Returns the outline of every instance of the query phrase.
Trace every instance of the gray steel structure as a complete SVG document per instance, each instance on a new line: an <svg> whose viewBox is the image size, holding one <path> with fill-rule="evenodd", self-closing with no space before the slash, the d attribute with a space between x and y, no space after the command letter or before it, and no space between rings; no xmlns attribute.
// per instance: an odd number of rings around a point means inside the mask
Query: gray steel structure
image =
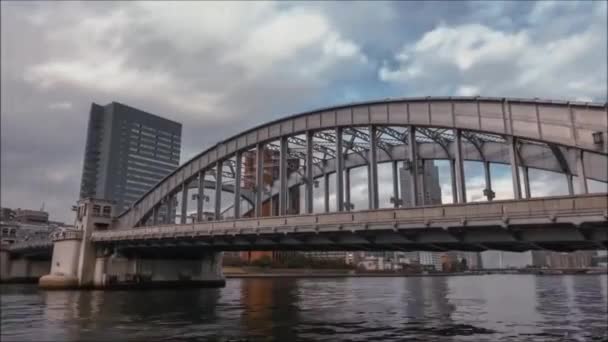
<svg viewBox="0 0 608 342"><path fill-rule="evenodd" d="M567 250L607 248L608 244L608 200L606 193L589 194L587 179L608 183L608 119L607 104L500 98L409 98L360 103L328 108L292 116L251 129L219 143L182 165L149 190L129 209L114 219L107 231L94 231L91 236L92 243L155 251L196 249L223 250L279 249L288 250L463 250L478 251L487 249L514 250L542 249ZM416 173L430 160L446 159L450 163L453 204L436 205L426 196L428 183ZM199 194L209 187L215 189L213 222L202 222L202 202L206 196L197 196L196 222L187 223L183 214L180 225L171 217L160 219L158 212L174 207L177 197L187 198L190 188L198 188ZM533 198L528 173L531 168L563 173L568 196ZM486 202L467 203L464 160L483 161ZM350 170L357 167L367 167L369 209L352 211ZM490 163L507 164L511 169L513 200L494 201ZM392 162L394 208L379 209L378 163ZM241 189L242 157L244 152L256 155L255 168L249 172L255 186ZM313 188L320 188L317 179L324 179L323 194L325 213L313 213ZM304 187L304 210L294 213L289 197L294 187ZM223 216L222 192L232 192L234 217ZM397 182L399 177L396 162L403 162L407 171L402 179L410 194L401 194ZM329 176L335 174L334 212L330 212ZM303 160L295 171L287 167L287 161L292 158ZM241 212L240 199L254 205L247 213ZM278 204L276 212L262 209L270 202ZM264 157L266 149L273 151L273 160ZM187 213L187 201L183 201L182 213ZM205 175L213 175L215 180L205 179Z"/></svg>
<svg viewBox="0 0 608 342"><path fill-rule="evenodd" d="M115 201L119 210L127 210L131 204L154 186L159 181L179 167L182 124L115 102L104 106L92 103L89 119L80 193L80 198L102 198Z"/></svg>
<svg viewBox="0 0 608 342"><path fill-rule="evenodd" d="M305 187L305 213L312 213L312 198L314 179L338 172L335 191L336 205L338 211L349 210L342 201L350 197L350 189L344 185L350 182L348 170L365 165L368 169L369 209L378 209L378 162L407 161L413 170L418 169L418 164L430 159L445 159L451 162L454 203L466 203L464 160L470 160L510 165L513 179L513 191L515 200L531 197L527 169L534 168L564 173L567 178L569 194L574 195L574 175L583 194L587 193L587 179L608 182L606 164L608 160L608 129L606 104L539 100L534 99L429 97L382 100L327 108L291 116L248 130L215 145L186 162L143 195L132 207L117 218L114 227L120 229L173 222L154 220L152 214L165 204L171 202L203 173L219 168L215 189L223 188L224 181L235 179L234 157L240 152L254 150L273 149L281 151L278 163L281 170L285 171L284 161L289 158L301 158L303 167L295 173L280 172L280 179L273 183L269 191L264 190L264 165L258 156L256 191L254 195L254 213L260 217L262 204L278 194L281 212L285 212L287 189L301 185ZM423 185L410 172L411 201L403 201L404 205L415 207L421 205L416 188ZM490 168L485 166L487 198L491 200ZM215 207L222 206L217 194Z"/></svg>

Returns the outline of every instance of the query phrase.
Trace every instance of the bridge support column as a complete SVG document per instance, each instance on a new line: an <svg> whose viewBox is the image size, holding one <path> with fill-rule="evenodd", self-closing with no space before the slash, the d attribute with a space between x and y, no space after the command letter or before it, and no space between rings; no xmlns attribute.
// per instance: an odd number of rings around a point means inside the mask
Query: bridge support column
<svg viewBox="0 0 608 342"><path fill-rule="evenodd" d="M174 193L170 195L169 208L169 216L168 214L169 219L168 224L175 224L177 212L177 193Z"/></svg>
<svg viewBox="0 0 608 342"><path fill-rule="evenodd" d="M369 128L370 147L369 154L369 165L370 163L369 181L370 187L369 192L370 209L379 209L378 177L378 163L377 156L378 142L377 131L376 126L372 125Z"/></svg>
<svg viewBox="0 0 608 342"><path fill-rule="evenodd" d="M153 208L152 219L152 223L154 226L158 224L159 223L158 221L159 205L155 205Z"/></svg>
<svg viewBox="0 0 608 342"><path fill-rule="evenodd" d="M568 194L572 196L575 194L573 180L573 176L571 173L567 173L569 174L566 174L566 178L568 189Z"/></svg>
<svg viewBox="0 0 608 342"><path fill-rule="evenodd" d="M466 190L464 170L464 162L462 152L462 131L456 128L455 133L455 170L458 203L466 203Z"/></svg>
<svg viewBox="0 0 608 342"><path fill-rule="evenodd" d="M214 220L221 220L221 203L222 183L223 161L217 161L216 166L216 173L215 171L216 179L215 193L214 210Z"/></svg>
<svg viewBox="0 0 608 342"><path fill-rule="evenodd" d="M199 171L198 176L198 185L197 206L197 222L201 222L203 219L203 206L205 198L204 192L205 184L205 171Z"/></svg>
<svg viewBox="0 0 608 342"><path fill-rule="evenodd" d="M492 191L491 179L490 164L487 160L483 162L484 167L485 183L485 190L484 192L486 197L488 201L492 201L495 196L493 190Z"/></svg>
<svg viewBox="0 0 608 342"><path fill-rule="evenodd" d="M188 199L188 182L184 181L182 188L181 208L181 212L180 219L181 224L185 224L187 223L187 219Z"/></svg>
<svg viewBox="0 0 608 342"><path fill-rule="evenodd" d="M408 139L409 169L408 171L408 167L404 167L409 173L408 181L409 185L409 201L406 202L404 197L404 207L416 207L418 204L418 183L417 179L418 167L418 159L417 146L415 137L416 133L416 129L415 126L409 126Z"/></svg>
<svg viewBox="0 0 608 342"><path fill-rule="evenodd" d="M513 188L514 194L514 199L521 199L521 188L519 174L519 170L516 146L517 140L513 137L507 137L507 142L509 146L509 155L511 168ZM529 183L527 180L527 168L524 167L524 180L526 184L526 189L530 189L529 188ZM525 191L529 193L529 190Z"/></svg>
<svg viewBox="0 0 608 342"><path fill-rule="evenodd" d="M584 153L581 149L577 154L576 159L576 165L579 187L579 191L584 194L588 194L588 188L586 180L586 173L584 165Z"/></svg>
<svg viewBox="0 0 608 342"><path fill-rule="evenodd" d="M330 211L330 199L329 201L330 195L329 179L329 175L328 173L324 173L324 211L327 213L331 212Z"/></svg>
<svg viewBox="0 0 608 342"><path fill-rule="evenodd" d="M455 174L456 166L455 159L451 159L449 160L450 164L450 169L451 185L452 199L452 203L458 203L458 199L456 179L456 172Z"/></svg>
<svg viewBox="0 0 608 342"><path fill-rule="evenodd" d="M393 200L394 208L398 208L400 200L399 199L399 186L398 179L399 175L398 172L398 161L393 161L392 164L392 172L393 192Z"/></svg>
<svg viewBox="0 0 608 342"><path fill-rule="evenodd" d="M306 180L305 185L305 213L309 214L313 212L313 185L314 181L313 176L313 157L314 159L313 150L313 132L309 131L306 134L306 145L305 176Z"/></svg>
<svg viewBox="0 0 608 342"><path fill-rule="evenodd" d="M256 176L255 207L255 211L256 217L261 217L262 215L263 198L264 192L264 144L257 144L256 151Z"/></svg>
<svg viewBox="0 0 608 342"><path fill-rule="evenodd" d="M336 182L335 186L336 196L336 211L340 212L344 211L344 168L343 133L343 129L339 127L335 129L336 139L336 143L335 147L336 153Z"/></svg>
<svg viewBox="0 0 608 342"><path fill-rule="evenodd" d="M279 199L278 208L278 215L282 216L286 215L288 209L287 206L288 188L287 184L288 176L287 164L288 146L288 141L286 136L282 136L280 140L279 167L279 188L278 201Z"/></svg>
<svg viewBox="0 0 608 342"><path fill-rule="evenodd" d="M419 202L423 205L428 205L426 197L426 188L428 180L427 179L427 163L430 161L423 159L421 159L419 174L418 178L420 182L420 197Z"/></svg>
<svg viewBox="0 0 608 342"><path fill-rule="evenodd" d="M347 211L350 211L354 209L352 203L351 203L350 182L350 174L351 170L350 168L346 168L345 173L345 192L344 190L345 196L345 201L346 205L345 207Z"/></svg>
<svg viewBox="0 0 608 342"><path fill-rule="evenodd" d="M237 152L235 157L236 161L235 170L234 198L234 218L237 219L241 217L241 189L242 167L242 152Z"/></svg>
<svg viewBox="0 0 608 342"><path fill-rule="evenodd" d="M523 167L522 168L523 179L524 191L524 195L526 199L530 199L532 197L531 194L531 190L529 178L529 168L525 166Z"/></svg>

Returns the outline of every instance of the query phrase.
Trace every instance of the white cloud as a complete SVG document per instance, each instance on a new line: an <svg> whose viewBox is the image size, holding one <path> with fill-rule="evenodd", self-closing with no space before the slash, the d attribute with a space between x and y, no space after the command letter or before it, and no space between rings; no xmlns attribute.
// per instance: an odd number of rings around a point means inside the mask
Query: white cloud
<svg viewBox="0 0 608 342"><path fill-rule="evenodd" d="M534 23L529 27L514 31L502 31L486 25L468 24L449 26L443 24L426 33L416 42L405 44L401 50L395 54L396 67L392 67L385 61L378 74L381 80L397 84L416 84L411 89L416 94L435 95L439 88L448 93L439 95L471 95L541 97L574 99L582 97L601 100L606 98L606 17L587 13L588 21L583 27L550 39L539 34L545 21ZM544 16L556 6L561 9L561 5L540 2L531 16Z"/></svg>
<svg viewBox="0 0 608 342"><path fill-rule="evenodd" d="M282 9L276 3L219 3L215 2L167 4L156 2L146 2L125 5L102 13L92 13L80 20L66 20L64 24L49 30L47 43L63 47L64 54L59 53L37 64L26 67L24 80L46 91L61 84L107 94L123 94L143 100L153 98L177 112L203 117L211 122L237 118L240 113L232 108L243 87L252 87L264 98L284 92L293 96L307 86L311 89L348 65L354 68L365 64L367 60L356 43L345 39L332 27L327 17L319 9ZM42 26L50 17L37 13L32 21ZM164 50L149 50L156 45L164 45ZM175 55L174 61L164 56L168 53Z"/></svg>
<svg viewBox="0 0 608 342"><path fill-rule="evenodd" d="M462 96L473 96L478 95L480 94L480 90L478 87L466 85L463 85L459 87L457 91L457 95Z"/></svg>

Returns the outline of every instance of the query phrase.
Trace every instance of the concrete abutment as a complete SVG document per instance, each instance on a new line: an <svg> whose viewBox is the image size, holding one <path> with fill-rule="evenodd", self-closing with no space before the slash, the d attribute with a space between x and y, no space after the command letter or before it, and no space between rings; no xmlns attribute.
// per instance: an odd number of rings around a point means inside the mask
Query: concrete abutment
<svg viewBox="0 0 608 342"><path fill-rule="evenodd" d="M212 252L202 253L197 258L182 259L176 258L166 259L143 257L136 254L121 255L118 249L98 246L90 241L91 234L94 230L107 227L110 223L110 216L95 216L96 212L91 209L93 205L106 205L105 201L86 199L80 201L78 211L76 223L76 230L58 233L53 236L54 245L50 273L41 277L39 281L39 286L44 289L110 289L174 287L220 287L225 285L225 279L222 270L222 252Z"/></svg>

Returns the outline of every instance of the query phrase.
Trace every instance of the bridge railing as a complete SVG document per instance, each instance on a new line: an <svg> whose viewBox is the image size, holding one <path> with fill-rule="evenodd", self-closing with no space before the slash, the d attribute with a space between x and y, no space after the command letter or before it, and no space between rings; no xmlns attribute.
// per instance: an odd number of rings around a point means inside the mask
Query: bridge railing
<svg viewBox="0 0 608 342"><path fill-rule="evenodd" d="M53 243L50 239L37 239L35 240L30 240L17 242L12 244L8 246L8 250L11 251L27 250L32 249L36 249L52 247Z"/></svg>
<svg viewBox="0 0 608 342"><path fill-rule="evenodd" d="M54 232L50 234L49 238L53 241L72 240L78 240L82 239L82 231L78 230L60 230Z"/></svg>
<svg viewBox="0 0 608 342"><path fill-rule="evenodd" d="M226 234L294 233L301 232L340 230L390 229L425 228L444 228L458 226L480 226L497 225L505 227L517 224L551 223L560 222L577 225L589 221L608 221L608 198L605 193L565 197L552 197L523 200L513 200L459 204L410 208L384 209L369 211L312 214L291 216L254 218L173 225L167 225L119 230L94 232L92 237L93 241L138 239L145 238L166 238L171 237Z"/></svg>

